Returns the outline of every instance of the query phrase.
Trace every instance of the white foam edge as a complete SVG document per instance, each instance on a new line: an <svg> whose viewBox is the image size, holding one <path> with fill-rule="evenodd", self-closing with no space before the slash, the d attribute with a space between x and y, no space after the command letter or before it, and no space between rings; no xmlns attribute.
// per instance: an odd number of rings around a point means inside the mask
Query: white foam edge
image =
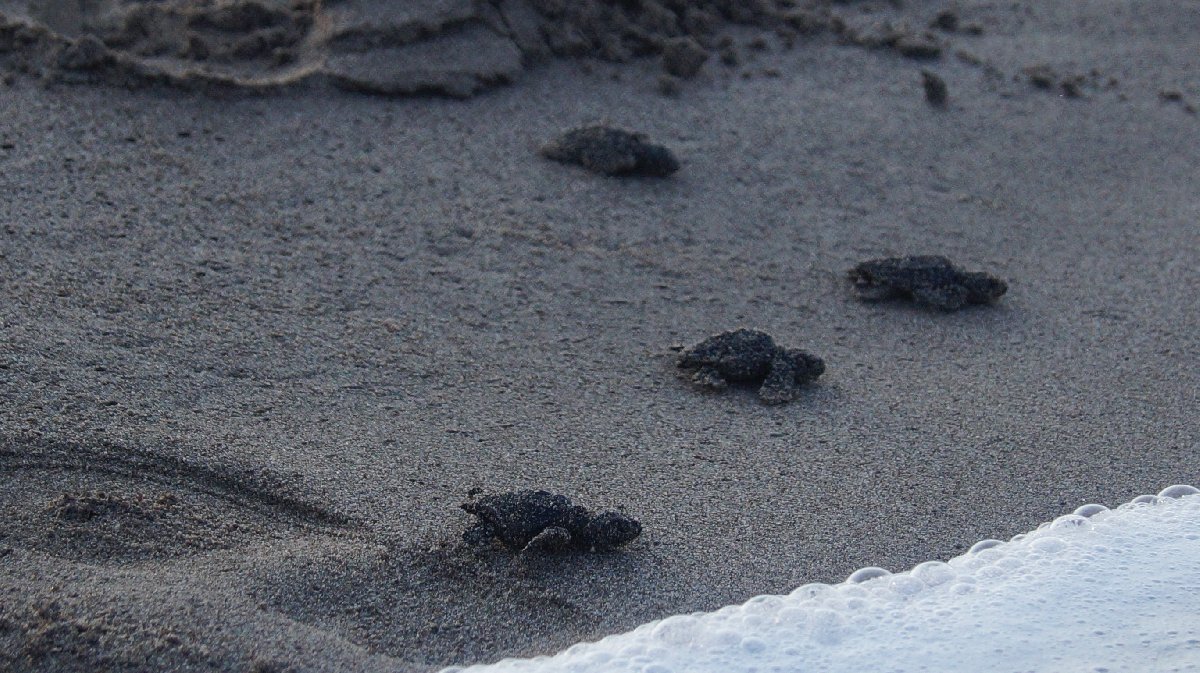
<svg viewBox="0 0 1200 673"><path fill-rule="evenodd" d="M984 539L948 562L928 561L900 574L872 566L855 571L841 584L807 584L786 595L764 595L713 612L671 616L595 642L577 644L555 655L444 669L441 673L590 673L747 673L961 671L1200 671L1200 489L1176 484L1155 495L1144 495L1114 509L1091 503L1007 541Z"/></svg>

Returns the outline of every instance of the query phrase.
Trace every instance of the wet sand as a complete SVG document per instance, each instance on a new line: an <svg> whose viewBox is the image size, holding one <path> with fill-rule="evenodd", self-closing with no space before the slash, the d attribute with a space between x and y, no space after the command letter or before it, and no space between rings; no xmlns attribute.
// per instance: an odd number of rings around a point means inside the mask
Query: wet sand
<svg viewBox="0 0 1200 673"><path fill-rule="evenodd" d="M958 554L979 538L1005 538L1090 501L1111 505L1197 476L1200 249L1200 118L1185 107L1200 101L1196 16L1173 1L1123 8L1104 1L958 5L983 35L948 34L941 59L915 59L819 33L786 49L775 34L734 26L740 65L711 60L672 97L660 94L658 61L549 60L469 99L371 97L311 83L265 93L61 81L14 69L0 89L0 284L0 668L34 670L405 671L544 653L674 613L703 610L877 565L894 570ZM550 488L594 509L621 507L643 523L644 535L621 552L521 560L499 550L477 554L459 541L471 518L457 507L472 489ZM672 349L744 324L823 358L828 370L792 404L763 406L752 387L707 394L678 371ZM845 272L863 259L933 253L1007 279L1010 291L995 305L942 314L901 302L865 303L855 299ZM684 164L671 178L608 178L543 159L537 148L564 130L604 119L670 147ZM944 108L925 101L921 69L943 77L950 95ZM941 4L908 2L913 21L933 15Z"/></svg>

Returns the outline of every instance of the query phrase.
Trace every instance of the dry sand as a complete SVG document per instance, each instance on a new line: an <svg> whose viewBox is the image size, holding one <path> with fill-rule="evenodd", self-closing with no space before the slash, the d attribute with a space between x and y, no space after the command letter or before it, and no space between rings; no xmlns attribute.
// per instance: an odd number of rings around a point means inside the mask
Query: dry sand
<svg viewBox="0 0 1200 673"><path fill-rule="evenodd" d="M78 86L56 60L70 45L59 31L7 43L0 149L0 668L16 671L404 671L548 652L673 613L707 609L878 565L895 570L1022 531L1089 500L1112 505L1172 483L1196 482L1200 335L1200 118L1186 107L1200 102L1200 19L1192 2L959 2L984 34L938 33L947 46L941 59L911 60L839 26L797 38L746 26L720 28L738 45L736 67L711 58L675 98L660 95L656 59L535 61L522 51L519 81L468 99L370 97L307 80L268 94L202 90L101 74ZM593 508L622 507L644 524L644 535L622 552L525 560L460 545L469 517L457 508L470 488L558 490ZM699 392L676 369L671 348L744 324L824 358L828 372L795 403L765 407L751 389ZM860 260L895 254L939 254L1008 279L1010 290L998 305L942 314L905 304L856 301L844 273ZM536 147L564 129L602 119L642 132L678 153L684 168L666 179L608 178L539 158ZM849 24L892 15L922 27L943 5L911 1L902 8L843 2L826 7ZM939 109L924 101L921 68L945 79L950 99Z"/></svg>

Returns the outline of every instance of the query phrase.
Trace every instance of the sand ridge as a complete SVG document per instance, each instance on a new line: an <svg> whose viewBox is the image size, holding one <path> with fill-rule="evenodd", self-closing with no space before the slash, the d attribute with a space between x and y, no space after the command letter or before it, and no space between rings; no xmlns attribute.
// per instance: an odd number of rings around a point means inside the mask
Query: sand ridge
<svg viewBox="0 0 1200 673"><path fill-rule="evenodd" d="M104 0L78 3L44 3L27 0L0 1L0 54L7 53L9 68L60 81L102 81L130 85L159 82L188 87L225 86L254 92L316 83L381 95L433 93L461 97L519 78L525 70L549 57L588 57L614 62L662 56L664 91L678 90L680 78L693 77L713 54L730 66L739 60L737 49L724 28L736 24L774 33L789 46L817 34L834 34L846 42L868 47L887 47L916 58L938 57L948 33L932 34L925 10L911 17L888 3L838 3L825 0L694 1L648 0L638 2L534 0L439 0L435 2L372 0Z"/></svg>

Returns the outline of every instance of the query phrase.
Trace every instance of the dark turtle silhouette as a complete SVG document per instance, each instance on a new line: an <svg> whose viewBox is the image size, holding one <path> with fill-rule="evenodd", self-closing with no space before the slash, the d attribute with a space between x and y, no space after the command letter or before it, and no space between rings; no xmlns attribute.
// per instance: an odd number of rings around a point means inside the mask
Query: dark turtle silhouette
<svg viewBox="0 0 1200 673"><path fill-rule="evenodd" d="M684 351L678 363L679 368L696 370L692 377L696 383L715 390L724 389L730 383L762 382L758 392L760 398L769 405L790 402L798 396L801 385L816 379L826 370L822 359L799 350L778 347L770 335L758 330L742 328L712 336Z"/></svg>
<svg viewBox="0 0 1200 673"><path fill-rule="evenodd" d="M870 260L856 265L848 275L860 297L866 300L876 300L897 297L905 297L947 311L957 310L969 304L985 304L993 302L1006 293L1007 285L1003 280L982 272L970 272L960 269L944 256L910 256Z"/></svg>
<svg viewBox="0 0 1200 673"><path fill-rule="evenodd" d="M582 506L573 504L569 498L542 490L519 490L479 498L462 504L461 508L479 519L463 536L467 543L478 546L486 545L496 538L510 551L529 551L552 552L574 549L584 551L603 551L624 545L641 535L641 524L634 519L615 510L594 514Z"/></svg>
<svg viewBox="0 0 1200 673"><path fill-rule="evenodd" d="M664 177L673 173L680 168L679 162L668 148L650 143L643 134L631 132L603 125L594 125L571 130L540 148L543 156L559 162L576 164L593 171L612 176L634 175Z"/></svg>

